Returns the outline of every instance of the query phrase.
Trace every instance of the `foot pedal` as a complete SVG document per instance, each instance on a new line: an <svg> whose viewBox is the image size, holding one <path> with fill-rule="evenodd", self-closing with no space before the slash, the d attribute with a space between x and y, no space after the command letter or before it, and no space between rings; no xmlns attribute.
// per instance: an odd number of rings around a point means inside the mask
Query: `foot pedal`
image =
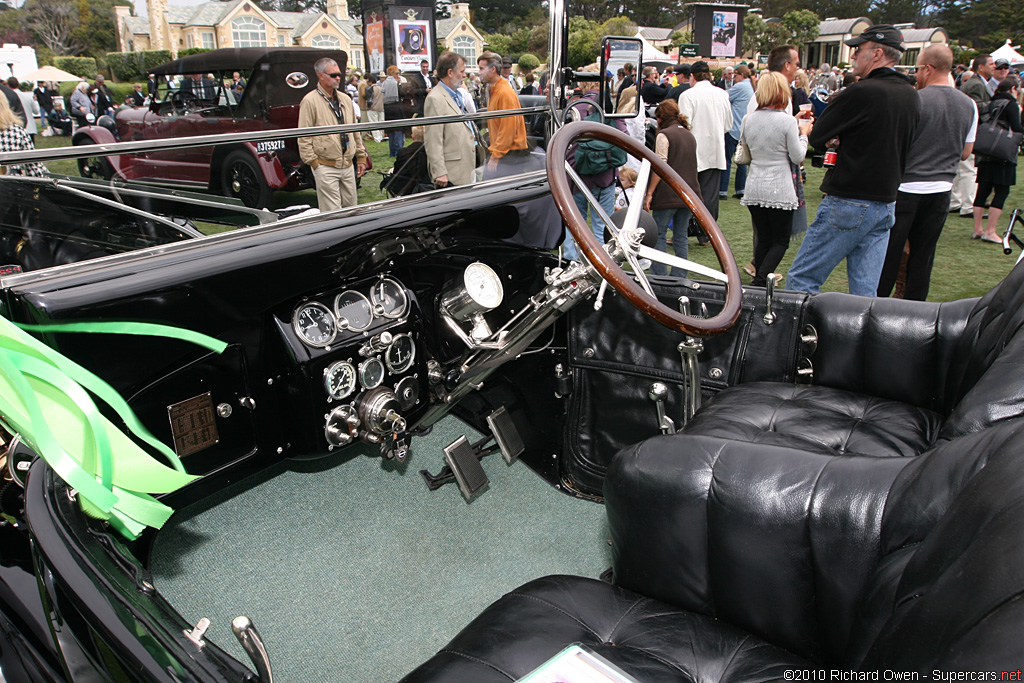
<svg viewBox="0 0 1024 683"><path fill-rule="evenodd" d="M475 452L473 447L465 436L460 436L457 440L443 449L445 460L452 472L464 497L468 501L488 484L489 480Z"/></svg>
<svg viewBox="0 0 1024 683"><path fill-rule="evenodd" d="M525 445L511 417L503 405L487 416L486 420L490 428L506 462L512 465L525 450Z"/></svg>

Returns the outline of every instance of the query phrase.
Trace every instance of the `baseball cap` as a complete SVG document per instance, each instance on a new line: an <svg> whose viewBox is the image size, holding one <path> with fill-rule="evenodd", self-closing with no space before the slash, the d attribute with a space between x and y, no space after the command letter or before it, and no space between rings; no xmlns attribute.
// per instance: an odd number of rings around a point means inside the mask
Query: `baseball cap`
<svg viewBox="0 0 1024 683"><path fill-rule="evenodd" d="M867 42L875 42L879 44L895 48L902 51L905 49L902 43L903 37L901 31L889 24L871 25L863 32L860 35L844 41L847 46L855 47Z"/></svg>
<svg viewBox="0 0 1024 683"><path fill-rule="evenodd" d="M690 65L690 70L691 74L702 73L710 73L710 69L708 63L705 61L696 61Z"/></svg>
<svg viewBox="0 0 1024 683"><path fill-rule="evenodd" d="M1009 61L1004 58L1000 58L995 61L994 66L995 69L1009 68L1010 66Z"/></svg>

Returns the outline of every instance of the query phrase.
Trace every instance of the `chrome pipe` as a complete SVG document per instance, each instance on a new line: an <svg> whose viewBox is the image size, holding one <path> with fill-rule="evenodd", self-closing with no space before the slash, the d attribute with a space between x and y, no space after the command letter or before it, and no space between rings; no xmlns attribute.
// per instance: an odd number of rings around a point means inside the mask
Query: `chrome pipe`
<svg viewBox="0 0 1024 683"><path fill-rule="evenodd" d="M267 652L263 641L259 633L248 617L244 616L238 616L232 622L232 631L256 668L257 674L261 683L273 683L273 677Z"/></svg>

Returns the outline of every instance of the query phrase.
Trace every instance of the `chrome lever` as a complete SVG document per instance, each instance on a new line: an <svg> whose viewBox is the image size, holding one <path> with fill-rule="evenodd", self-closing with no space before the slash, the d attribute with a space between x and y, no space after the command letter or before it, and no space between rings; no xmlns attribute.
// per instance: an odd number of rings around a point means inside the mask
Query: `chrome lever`
<svg viewBox="0 0 1024 683"><path fill-rule="evenodd" d="M771 325L776 321L777 317L773 310L773 300L775 288L780 277L775 273L770 273L766 279L766 311L763 319L764 325Z"/></svg>
<svg viewBox="0 0 1024 683"><path fill-rule="evenodd" d="M663 383L659 382L654 382L649 389L648 398L655 403L659 428L663 434L676 434L676 429L674 423L665 413L664 402L668 392L667 386Z"/></svg>
<svg viewBox="0 0 1024 683"><path fill-rule="evenodd" d="M261 683L273 683L273 678L268 655L263 641L259 633L248 617L244 616L238 616L232 622L232 631L254 665L259 679Z"/></svg>
<svg viewBox="0 0 1024 683"><path fill-rule="evenodd" d="M687 385L684 397L684 407L683 424L686 425L700 407L702 402L700 386L700 377L698 356L703 350L703 343L696 337L688 336L676 346L681 355L681 360ZM690 298L681 295L677 300L681 314L690 316ZM706 313L706 307L702 302L702 312Z"/></svg>

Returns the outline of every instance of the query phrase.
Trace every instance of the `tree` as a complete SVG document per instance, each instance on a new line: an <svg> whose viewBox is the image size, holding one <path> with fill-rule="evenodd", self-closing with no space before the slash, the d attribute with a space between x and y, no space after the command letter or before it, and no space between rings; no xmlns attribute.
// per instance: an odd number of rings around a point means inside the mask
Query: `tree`
<svg viewBox="0 0 1024 683"><path fill-rule="evenodd" d="M543 17L543 10L535 0L475 0L471 5L474 11L474 25L482 31L492 33L505 33L510 34L524 26L532 26L536 23L531 17L536 17L539 11Z"/></svg>
<svg viewBox="0 0 1024 683"><path fill-rule="evenodd" d="M782 23L791 33L793 43L799 47L813 42L818 38L820 21L817 14L809 10L802 9L788 12L782 17Z"/></svg>
<svg viewBox="0 0 1024 683"><path fill-rule="evenodd" d="M571 68L578 69L597 60L599 48L599 27L596 22L571 15L569 21L568 54L568 61Z"/></svg>
<svg viewBox="0 0 1024 683"><path fill-rule="evenodd" d="M926 0L876 0L872 10L872 17L876 22L893 24L910 22L917 23L924 21L927 4Z"/></svg>
<svg viewBox="0 0 1024 683"><path fill-rule="evenodd" d="M526 72L530 72L538 68L541 63L539 58L532 54L528 53L524 53L519 57L518 64L521 69Z"/></svg>
<svg viewBox="0 0 1024 683"><path fill-rule="evenodd" d="M744 19L744 28L743 51L748 52L767 54L776 46L786 44L792 40L792 30L779 20L766 21L756 14L747 14Z"/></svg>
<svg viewBox="0 0 1024 683"><path fill-rule="evenodd" d="M102 61L107 53L117 49L117 30L115 14L113 9L115 5L130 4L114 0L77 0L78 18L78 24L72 33L72 39L78 44L82 45L81 53L95 58Z"/></svg>
<svg viewBox="0 0 1024 683"><path fill-rule="evenodd" d="M78 6L64 0L26 0L24 8L27 14L26 26L33 31L40 41L56 55L77 55L86 47L73 38L74 30L80 26Z"/></svg>
<svg viewBox="0 0 1024 683"><path fill-rule="evenodd" d="M671 40L670 45L673 47L678 47L682 45L693 44L693 35L692 31L675 31L671 36ZM744 27L746 27L746 22L744 22ZM747 15L750 16L757 16L755 15Z"/></svg>
<svg viewBox="0 0 1024 683"><path fill-rule="evenodd" d="M631 37L637 35L638 27L630 18L623 16L617 16L607 19L599 28L599 33L603 36L607 35Z"/></svg>

